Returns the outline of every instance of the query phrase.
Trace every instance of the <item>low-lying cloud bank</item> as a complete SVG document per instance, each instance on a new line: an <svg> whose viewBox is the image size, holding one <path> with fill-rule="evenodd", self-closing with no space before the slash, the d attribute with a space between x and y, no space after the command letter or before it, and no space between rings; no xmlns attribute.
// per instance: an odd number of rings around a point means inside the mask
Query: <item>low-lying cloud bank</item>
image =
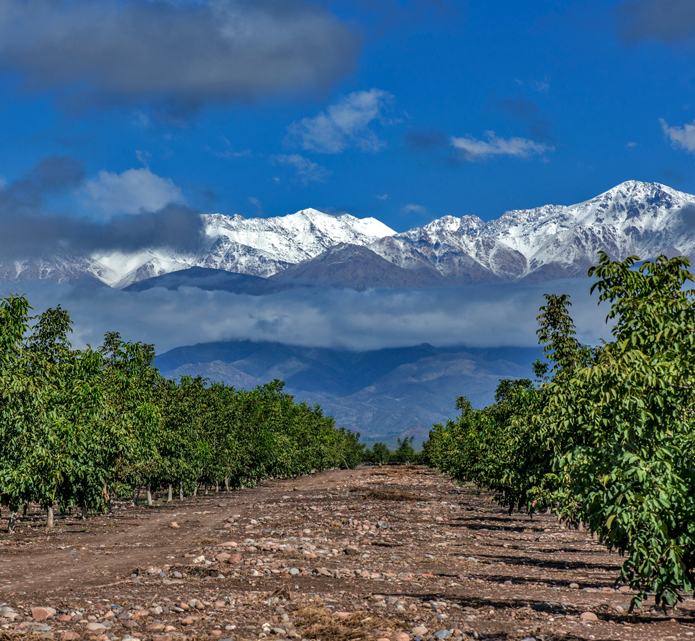
<svg viewBox="0 0 695 641"><path fill-rule="evenodd" d="M467 345L472 347L537 346L536 334L538 309L544 302L543 293L569 293L573 304L571 313L578 329L578 340L593 345L611 334L605 322L607 307L597 307L598 297L589 295L590 281L584 279L559 281L537 285L508 284L476 287L396 290L384 289L359 292L351 290L294 290L261 297L183 287L175 292L158 288L141 292L126 292L109 289L91 289L42 281L30 281L0 285L0 295L25 292L37 313L60 304L71 313L75 325L72 339L74 346L99 345L105 331L119 331L125 339L155 344L158 354L174 347L212 341L233 340L275 341L293 345L341 348L359 350L409 346L426 342L436 346Z"/></svg>

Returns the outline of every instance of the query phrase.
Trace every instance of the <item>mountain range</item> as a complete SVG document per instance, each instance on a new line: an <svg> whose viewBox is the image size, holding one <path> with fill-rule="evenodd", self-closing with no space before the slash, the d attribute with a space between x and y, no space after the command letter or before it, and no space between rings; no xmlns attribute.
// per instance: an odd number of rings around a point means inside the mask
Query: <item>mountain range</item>
<svg viewBox="0 0 695 641"><path fill-rule="evenodd" d="M660 184L628 181L590 200L571 206L551 205L507 212L500 218L486 222L473 215L446 216L399 234L374 218L360 219L347 214L334 216L309 208L287 216L246 219L237 215L203 214L204 234L196 251L154 246L135 253L65 254L0 262L0 282L47 278L61 282L84 282L121 289L191 268L177 279L154 282L148 286L180 286L206 280L208 287L216 278L234 291L249 293L271 293L284 288L314 286L347 287L358 289L377 287L426 287L515 281L536 282L585 276L600 249L619 259L635 254L644 259L663 253L695 256L695 197ZM264 279L256 282L245 278L226 279L216 271Z"/></svg>
<svg viewBox="0 0 695 641"><path fill-rule="evenodd" d="M456 415L456 396L466 395L477 408L493 403L495 389L500 378L532 377L530 364L542 355L540 348L501 348L487 349L464 347L440 348L427 344L410 347L357 352L337 349L299 347L269 342L229 341L208 343L176 348L157 357L156 364L166 378L198 375L239 388L250 388L277 378L286 382L286 391L311 404L319 403L327 414L335 416L337 424L359 432L367 443L381 441L393 445L399 437L415 435L418 441L425 439L434 422L443 422Z"/></svg>

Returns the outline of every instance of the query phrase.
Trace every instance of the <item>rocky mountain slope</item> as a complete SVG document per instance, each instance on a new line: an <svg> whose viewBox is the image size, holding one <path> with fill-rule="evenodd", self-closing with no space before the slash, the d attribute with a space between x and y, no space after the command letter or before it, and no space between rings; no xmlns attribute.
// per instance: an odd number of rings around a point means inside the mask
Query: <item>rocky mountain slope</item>
<svg viewBox="0 0 695 641"><path fill-rule="evenodd" d="M463 283L485 280L520 280L543 281L560 278L585 276L588 267L594 264L597 251L603 250L613 257L622 259L633 254L648 259L662 253L695 256L695 196L682 193L660 184L628 181L586 202L570 206L547 205L539 208L506 212L501 218L486 223L474 216L453 217L445 216L426 225L373 243L368 247L386 259L406 269L417 269L419 256L425 257L445 277Z"/></svg>
<svg viewBox="0 0 695 641"><path fill-rule="evenodd" d="M446 216L400 234L373 218L359 219L349 215L333 216L309 208L283 217L245 219L240 216L204 215L205 236L196 251L153 247L139 252L84 255L56 255L33 260L0 262L0 281L48 278L59 281L86 281L121 288L161 275L197 267L317 285L347 287L416 287L525 280L539 282L560 278L584 276L601 249L616 259L634 254L647 259L662 253L695 256L695 197L656 183L628 181L586 202L570 206L548 205L532 209L507 212L500 218L486 223L476 216Z"/></svg>

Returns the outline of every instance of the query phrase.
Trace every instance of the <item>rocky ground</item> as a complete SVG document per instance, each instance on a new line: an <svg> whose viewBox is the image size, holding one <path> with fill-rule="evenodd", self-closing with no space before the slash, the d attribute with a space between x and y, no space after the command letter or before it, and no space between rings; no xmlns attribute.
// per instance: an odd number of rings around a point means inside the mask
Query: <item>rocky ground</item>
<svg viewBox="0 0 695 641"><path fill-rule="evenodd" d="M553 640L562 639L691 639L695 633L695 603L690 598L674 613L665 614L649 605L633 615L627 612L631 594L611 587L621 560L583 533L562 528L552 516L509 515L492 502L489 495L471 486L454 486L447 477L421 467L401 466L326 472L291 481L275 481L238 492L213 494L149 507L116 506L114 513L85 520L58 518L55 530L47 532L38 514L24 522L15 534L0 534L0 640L19 635L29 638L165 641L193 639L315 639L326 641L457 639Z"/></svg>

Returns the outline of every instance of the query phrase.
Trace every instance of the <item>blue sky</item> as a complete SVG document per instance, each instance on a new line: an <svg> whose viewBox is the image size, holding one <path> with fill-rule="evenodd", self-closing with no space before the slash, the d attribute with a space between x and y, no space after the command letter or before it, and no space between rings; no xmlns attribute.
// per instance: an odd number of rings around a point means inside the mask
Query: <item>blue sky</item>
<svg viewBox="0 0 695 641"><path fill-rule="evenodd" d="M580 202L629 179L661 182L683 191L695 193L695 4L690 0L638 0L607 2L393 0L304 2L297 0L228 0L159 2L62 0L0 0L0 178L3 185L16 185L44 160L58 155L80 170L60 174L40 198L43 210L100 220L180 202L204 212L273 217L308 207L378 218L400 232L444 215L475 214L488 221L509 209Z"/></svg>

